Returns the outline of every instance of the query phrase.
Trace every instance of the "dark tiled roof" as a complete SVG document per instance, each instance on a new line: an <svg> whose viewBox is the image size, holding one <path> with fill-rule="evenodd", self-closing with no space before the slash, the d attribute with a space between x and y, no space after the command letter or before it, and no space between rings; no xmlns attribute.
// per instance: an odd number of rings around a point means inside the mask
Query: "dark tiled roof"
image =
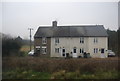
<svg viewBox="0 0 120 81"><path fill-rule="evenodd" d="M51 27L53 26L49 27L44 26L46 27L39 27L37 31L34 36L35 38L40 37L78 37L82 36L89 37L104 37L108 36L107 32L106 31L103 26L104 25L92 25L88 26L87 25L83 26L63 26Z"/></svg>

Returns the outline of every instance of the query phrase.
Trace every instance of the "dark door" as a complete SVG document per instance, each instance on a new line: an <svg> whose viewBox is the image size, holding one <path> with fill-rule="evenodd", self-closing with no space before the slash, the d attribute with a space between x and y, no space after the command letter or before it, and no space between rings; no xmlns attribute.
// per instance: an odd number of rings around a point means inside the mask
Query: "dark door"
<svg viewBox="0 0 120 81"><path fill-rule="evenodd" d="M66 57L65 53L65 49L62 49L62 54L65 58Z"/></svg>
<svg viewBox="0 0 120 81"><path fill-rule="evenodd" d="M102 53L104 53L104 49L102 47L101 52Z"/></svg>

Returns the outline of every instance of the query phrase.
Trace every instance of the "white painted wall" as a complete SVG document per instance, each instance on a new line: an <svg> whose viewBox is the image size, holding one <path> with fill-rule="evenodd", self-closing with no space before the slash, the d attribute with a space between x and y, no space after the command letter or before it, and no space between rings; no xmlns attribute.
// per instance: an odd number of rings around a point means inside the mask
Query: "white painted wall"
<svg viewBox="0 0 120 81"><path fill-rule="evenodd" d="M94 41L93 43L94 37L89 37L89 42L88 46L89 48L88 52L91 53L92 58L93 57L101 57L101 53L100 49L103 48L105 49L105 54L104 52L106 58L107 56L108 45L108 41L107 37L98 37L98 43L94 43ZM98 50L99 50L97 54L94 53L94 48L98 48Z"/></svg>
<svg viewBox="0 0 120 81"><path fill-rule="evenodd" d="M108 48L108 43L107 45L108 42L107 37L98 37L98 43L95 43L94 45L94 37L84 37L84 42L82 45L80 42L80 37L60 37L59 39L59 43L57 44L55 44L55 38L51 38L51 57L63 57L61 54L63 48L65 48L66 52L67 53L71 54L72 51L73 53L73 48L76 47L77 49L77 53L78 57L80 55L82 56L84 54L80 54L80 49L80 48L84 48L84 51L91 54L92 57L101 57L101 51L100 51L96 54L94 54L94 48L99 48L97 49L105 48L105 50L109 49ZM55 48L59 48L60 49L60 53L55 53ZM105 57L107 57L107 52L106 50L105 53Z"/></svg>

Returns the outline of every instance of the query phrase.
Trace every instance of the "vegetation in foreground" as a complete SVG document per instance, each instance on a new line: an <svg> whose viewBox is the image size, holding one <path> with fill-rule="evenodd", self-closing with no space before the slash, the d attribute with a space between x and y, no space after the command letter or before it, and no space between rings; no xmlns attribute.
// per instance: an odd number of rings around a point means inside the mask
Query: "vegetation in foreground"
<svg viewBox="0 0 120 81"><path fill-rule="evenodd" d="M42 58L42 59L38 57L28 57L27 54L29 50L28 44L29 46L29 41L21 40L21 38L20 37L16 38L8 37L10 36L4 36L3 34L2 39L2 57L3 55L2 61L3 67L2 65L3 71L2 78L5 79L118 79L120 74L118 65L119 59L115 57L116 58L98 59L91 59L93 58L85 59L61 59L63 60L59 59L47 58L48 59ZM109 45L108 48L114 51L117 55L118 56L120 55L120 51L118 47L120 46L120 43L118 42L119 38L118 39L120 32L120 28L117 32L115 31L107 30L109 37L108 41ZM8 57L10 56L15 56L13 57Z"/></svg>
<svg viewBox="0 0 120 81"><path fill-rule="evenodd" d="M115 57L116 58L99 59L95 58L83 59L85 58L77 59L61 59L55 58L56 59L50 58L44 59L46 58L32 57L13 57L4 57L3 60L3 79L118 79L120 74L118 66L119 59Z"/></svg>

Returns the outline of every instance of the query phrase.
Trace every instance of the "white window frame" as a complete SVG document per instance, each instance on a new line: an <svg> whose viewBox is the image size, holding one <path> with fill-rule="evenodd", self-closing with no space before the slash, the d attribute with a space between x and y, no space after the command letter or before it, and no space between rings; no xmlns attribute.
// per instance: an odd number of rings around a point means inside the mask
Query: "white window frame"
<svg viewBox="0 0 120 81"><path fill-rule="evenodd" d="M47 43L47 39L48 38L44 37L42 39L42 44L46 44Z"/></svg>
<svg viewBox="0 0 120 81"><path fill-rule="evenodd" d="M37 46L35 47L40 49L40 46Z"/></svg>
<svg viewBox="0 0 120 81"><path fill-rule="evenodd" d="M98 43L98 38L96 37L95 36L93 42L96 43Z"/></svg>
<svg viewBox="0 0 120 81"><path fill-rule="evenodd" d="M84 37L80 37L80 43L83 44L84 42Z"/></svg>
<svg viewBox="0 0 120 81"><path fill-rule="evenodd" d="M59 42L59 38L55 38L55 44L58 44Z"/></svg>
<svg viewBox="0 0 120 81"><path fill-rule="evenodd" d="M84 52L84 48L80 48L80 54L83 54Z"/></svg>
<svg viewBox="0 0 120 81"><path fill-rule="evenodd" d="M59 53L60 51L60 49L59 48L55 48L55 53Z"/></svg>
<svg viewBox="0 0 120 81"><path fill-rule="evenodd" d="M40 50L40 46L35 46L36 50Z"/></svg>
<svg viewBox="0 0 120 81"><path fill-rule="evenodd" d="M94 53L98 53L98 48L95 48L93 49Z"/></svg>
<svg viewBox="0 0 120 81"><path fill-rule="evenodd" d="M42 54L47 54L47 47L46 46L42 46Z"/></svg>

